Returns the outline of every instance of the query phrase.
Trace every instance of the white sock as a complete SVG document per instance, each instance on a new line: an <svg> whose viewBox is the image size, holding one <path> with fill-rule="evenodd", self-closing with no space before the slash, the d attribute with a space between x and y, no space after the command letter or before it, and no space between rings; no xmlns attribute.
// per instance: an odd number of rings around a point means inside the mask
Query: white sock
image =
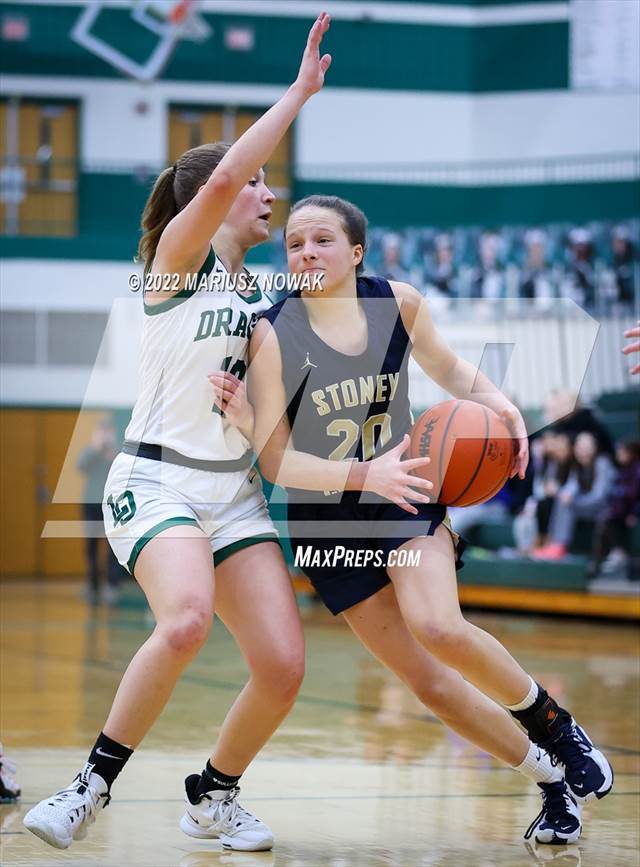
<svg viewBox="0 0 640 867"><path fill-rule="evenodd" d="M511 711L520 711L532 706L538 697L538 692L539 692L537 683L529 676L530 686L529 692L527 694L519 703L512 705L506 705L507 709Z"/></svg>
<svg viewBox="0 0 640 867"><path fill-rule="evenodd" d="M530 742L528 751L522 763L514 767L515 770L521 773L526 777L536 783L549 783L559 781L563 779L563 775L561 771L557 766L552 764L551 759L547 752L542 748Z"/></svg>

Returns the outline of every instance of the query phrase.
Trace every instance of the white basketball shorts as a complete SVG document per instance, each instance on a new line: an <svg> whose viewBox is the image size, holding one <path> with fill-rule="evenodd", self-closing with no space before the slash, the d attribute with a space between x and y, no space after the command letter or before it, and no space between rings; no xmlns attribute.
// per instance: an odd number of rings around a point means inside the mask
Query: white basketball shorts
<svg viewBox="0 0 640 867"><path fill-rule="evenodd" d="M115 459L106 481L103 506L106 535L119 562L133 575L137 558L147 542L169 527L180 525L199 526L209 538L215 566L239 549L264 541L278 541L278 533L269 516L260 476L253 468L228 473L194 469L138 456L120 453Z"/></svg>

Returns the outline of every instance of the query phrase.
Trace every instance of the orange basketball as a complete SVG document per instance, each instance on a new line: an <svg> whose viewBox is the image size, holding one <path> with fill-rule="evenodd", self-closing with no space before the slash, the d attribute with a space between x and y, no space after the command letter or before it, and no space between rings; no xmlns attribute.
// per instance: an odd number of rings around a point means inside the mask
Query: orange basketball
<svg viewBox="0 0 640 867"><path fill-rule="evenodd" d="M411 457L430 457L432 461L417 473L434 483L433 493L443 505L467 506L483 503L495 495L507 481L512 467L514 448L512 436L506 425L494 411L478 403L465 400L452 400L438 404L427 411L414 423L411 435Z"/></svg>

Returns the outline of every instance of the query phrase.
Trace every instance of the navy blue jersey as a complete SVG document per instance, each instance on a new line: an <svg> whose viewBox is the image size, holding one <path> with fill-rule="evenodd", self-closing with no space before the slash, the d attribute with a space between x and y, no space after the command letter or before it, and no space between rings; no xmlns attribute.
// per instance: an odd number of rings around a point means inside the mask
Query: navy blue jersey
<svg viewBox="0 0 640 867"><path fill-rule="evenodd" d="M271 322L279 341L289 421L295 449L324 458L342 460L355 457L366 461L397 445L412 424L408 394L407 366L411 345L400 315L398 305L387 279L368 277L357 279L358 298L367 318L368 340L365 352L351 357L330 347L312 331L300 293L295 293L262 314ZM328 608L336 615L373 595L390 582L385 563L390 551L419 536L431 536L446 519L446 507L437 503L417 504L418 514L411 514L372 492L351 491L337 492L302 491L294 488L288 491L287 518L292 547L302 567ZM454 536L458 568L463 544ZM340 550L340 562L332 558Z"/></svg>
<svg viewBox="0 0 640 867"><path fill-rule="evenodd" d="M357 281L357 294L367 319L368 341L366 349L360 355L347 355L332 348L317 336L310 325L300 293L296 292L262 314L271 322L279 341L288 415L294 448L325 459L344 460L352 458L368 460L395 446L410 429L412 422L409 403L407 365L411 344L400 315L398 305L388 281L375 277L359 277Z"/></svg>

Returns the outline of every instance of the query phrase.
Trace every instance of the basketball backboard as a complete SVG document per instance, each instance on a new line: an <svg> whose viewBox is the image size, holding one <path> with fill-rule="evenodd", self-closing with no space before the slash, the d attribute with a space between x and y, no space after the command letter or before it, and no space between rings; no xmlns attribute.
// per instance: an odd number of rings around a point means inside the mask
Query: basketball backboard
<svg viewBox="0 0 640 867"><path fill-rule="evenodd" d="M117 47L95 34L94 28L105 4L99 0L89 2L74 26L71 35L76 42L126 75L141 81L149 81L155 79L166 65L178 41L185 40L204 42L211 34L211 28L197 12L197 0L132 0L130 11L130 21L150 31L157 36L157 42L151 53L143 63L135 60Z"/></svg>

